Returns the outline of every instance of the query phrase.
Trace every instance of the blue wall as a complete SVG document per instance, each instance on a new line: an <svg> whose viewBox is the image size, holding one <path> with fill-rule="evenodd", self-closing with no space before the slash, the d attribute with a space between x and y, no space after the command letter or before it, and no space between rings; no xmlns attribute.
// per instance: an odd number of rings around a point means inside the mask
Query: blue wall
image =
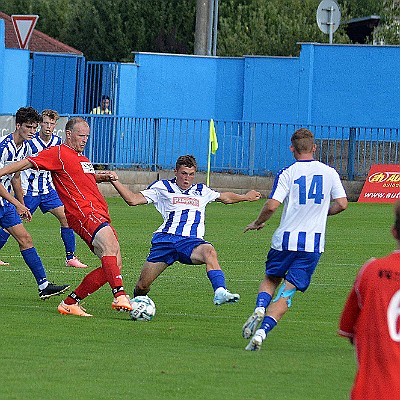
<svg viewBox="0 0 400 400"><path fill-rule="evenodd" d="M136 53L135 60L139 64L137 79L137 112L138 116L232 120L240 120L256 122L276 122L300 124L322 124L352 126L399 126L400 115L397 111L400 93L400 46L370 46L303 44L300 57L287 58L265 57L221 58L167 55L144 53Z"/></svg>

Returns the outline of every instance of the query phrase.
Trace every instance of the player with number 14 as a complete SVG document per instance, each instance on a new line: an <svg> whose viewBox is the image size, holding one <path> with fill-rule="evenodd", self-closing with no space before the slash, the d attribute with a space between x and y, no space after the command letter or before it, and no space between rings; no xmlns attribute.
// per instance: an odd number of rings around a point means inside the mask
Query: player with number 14
<svg viewBox="0 0 400 400"><path fill-rule="evenodd" d="M250 340L245 350L260 350L262 344L268 334L277 324L292 304L292 299L297 290L303 292L308 288L313 273L324 249L326 224L328 215L335 215L346 209L348 204L346 194L338 174L336 170L314 159L313 154L317 151L313 133L302 127L292 135L290 148L296 161L288 167L281 170L277 175L270 195L256 220L246 226L245 231L262 229L267 221L278 208L280 204L284 204L280 225L273 235L271 247L267 257L264 278L260 285L254 311L244 324L242 331L243 337ZM280 287L272 301L275 292L281 283Z"/></svg>

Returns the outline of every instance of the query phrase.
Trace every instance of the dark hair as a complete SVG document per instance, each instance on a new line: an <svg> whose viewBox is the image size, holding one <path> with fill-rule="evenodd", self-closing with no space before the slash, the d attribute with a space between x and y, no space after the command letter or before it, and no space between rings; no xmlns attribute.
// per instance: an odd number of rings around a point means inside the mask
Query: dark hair
<svg viewBox="0 0 400 400"><path fill-rule="evenodd" d="M110 100L110 97L106 95L103 95L101 99L102 101L106 100Z"/></svg>
<svg viewBox="0 0 400 400"><path fill-rule="evenodd" d="M304 153L308 153L312 151L313 150L314 140L314 136L312 132L305 128L301 128L297 130L296 130L292 136L291 139L292 146L293 146L297 153L301 154Z"/></svg>
<svg viewBox="0 0 400 400"><path fill-rule="evenodd" d="M21 125L24 123L37 123L41 122L41 117L37 111L34 108L30 107L22 107L17 110L16 115L16 124L20 124Z"/></svg>
<svg viewBox="0 0 400 400"><path fill-rule="evenodd" d="M177 170L182 166L188 167L189 168L193 167L197 170L197 166L195 157L191 155L183 155L178 158L176 162L176 170Z"/></svg>
<svg viewBox="0 0 400 400"><path fill-rule="evenodd" d="M75 125L83 122L87 124L87 122L84 118L80 117L74 117L67 121L67 123L65 129L65 131L72 131Z"/></svg>
<svg viewBox="0 0 400 400"><path fill-rule="evenodd" d="M394 208L395 218L394 226L398 236L400 239L400 201L397 201Z"/></svg>

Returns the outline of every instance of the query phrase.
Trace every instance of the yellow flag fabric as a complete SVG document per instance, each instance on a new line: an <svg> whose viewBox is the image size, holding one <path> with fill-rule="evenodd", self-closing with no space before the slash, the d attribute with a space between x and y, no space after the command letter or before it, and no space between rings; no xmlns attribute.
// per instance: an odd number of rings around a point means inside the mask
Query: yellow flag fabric
<svg viewBox="0 0 400 400"><path fill-rule="evenodd" d="M213 119L211 119L210 124L210 135L211 153L214 154L215 154L218 148L218 142L216 133Z"/></svg>

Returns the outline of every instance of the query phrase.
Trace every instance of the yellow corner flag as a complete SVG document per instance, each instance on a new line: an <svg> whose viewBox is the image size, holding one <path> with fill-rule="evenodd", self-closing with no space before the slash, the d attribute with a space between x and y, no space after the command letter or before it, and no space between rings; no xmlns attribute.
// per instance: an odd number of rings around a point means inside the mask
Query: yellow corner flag
<svg viewBox="0 0 400 400"><path fill-rule="evenodd" d="M214 154L215 154L218 149L218 142L213 119L211 119L210 122L210 137L211 153Z"/></svg>
<svg viewBox="0 0 400 400"><path fill-rule="evenodd" d="M213 119L211 119L210 122L209 142L208 159L208 165L206 183L208 187L210 183L211 158L211 153L215 154L218 148L218 142Z"/></svg>

